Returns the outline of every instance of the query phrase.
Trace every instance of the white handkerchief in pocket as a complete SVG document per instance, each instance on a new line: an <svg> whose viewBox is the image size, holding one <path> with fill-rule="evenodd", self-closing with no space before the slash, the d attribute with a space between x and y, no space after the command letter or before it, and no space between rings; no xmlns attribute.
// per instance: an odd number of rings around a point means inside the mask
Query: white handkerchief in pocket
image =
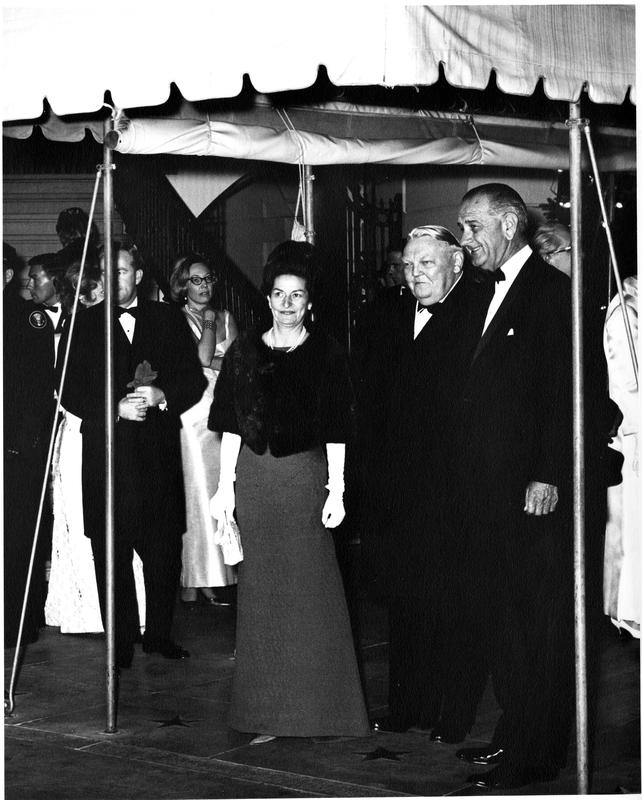
<svg viewBox="0 0 642 800"><path fill-rule="evenodd" d="M513 328L512 328L508 330L507 336L513 336L514 334L515 333Z"/></svg>

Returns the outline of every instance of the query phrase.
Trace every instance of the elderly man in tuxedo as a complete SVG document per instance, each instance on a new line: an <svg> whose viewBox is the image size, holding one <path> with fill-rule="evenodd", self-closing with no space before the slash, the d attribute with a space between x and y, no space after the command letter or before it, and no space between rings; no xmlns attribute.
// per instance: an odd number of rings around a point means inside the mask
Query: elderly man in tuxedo
<svg viewBox="0 0 642 800"><path fill-rule="evenodd" d="M186 658L190 654L170 638L181 557L181 536L184 529L184 506L179 435L180 415L198 401L206 383L185 320L178 310L166 304L148 301L137 294L143 276L142 261L136 246L114 244L117 255L117 304L114 327L115 435L115 586L116 658L118 667L130 667L139 633L137 604L132 566L133 547L143 562L147 607L143 651L174 659ZM62 405L82 419L83 450L82 479L85 534L91 538L102 612L104 618L105 578L104 499L105 495L104 312L102 302L77 317Z"/></svg>
<svg viewBox="0 0 642 800"><path fill-rule="evenodd" d="M467 543L461 567L466 575L470 605L477 621L474 632L489 667L502 714L489 746L458 750L458 757L474 764L495 765L490 772L472 775L470 781L484 789L507 789L554 778L565 763L572 711L572 534L570 522L571 494L571 377L570 282L566 276L533 253L526 240L527 212L521 196L504 184L485 184L466 193L459 209L460 240L473 265L488 277L490 289L483 302L485 318L460 395L453 408L452 469L454 480L450 498L459 515L460 534Z"/></svg>
<svg viewBox="0 0 642 800"><path fill-rule="evenodd" d="M457 396L484 318L477 297L485 289L464 266L464 253L455 236L444 227L431 225L413 229L402 254L407 291L384 297L376 304L369 324L361 389L361 440L364 456L361 535L364 571L370 590L388 604L390 636L388 718L376 720L376 728L389 730L430 729L433 741L460 742L471 727L487 673L474 643L459 634L469 629L463 619L465 588L459 567L461 539L453 533L449 506L450 478L447 461L452 439L450 418L453 398Z"/></svg>

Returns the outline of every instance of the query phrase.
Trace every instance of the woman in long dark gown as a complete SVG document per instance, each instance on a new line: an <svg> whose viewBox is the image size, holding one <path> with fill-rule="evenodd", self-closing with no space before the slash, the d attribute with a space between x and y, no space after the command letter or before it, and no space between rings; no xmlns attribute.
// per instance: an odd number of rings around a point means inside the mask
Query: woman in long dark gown
<svg viewBox="0 0 642 800"><path fill-rule="evenodd" d="M209 510L216 519L229 518L236 508L244 552L239 578L236 663L229 725L237 730L259 734L258 742L278 736L366 736L369 729L343 588L330 530L343 521L343 476L345 444L351 432L353 399L346 356L336 341L309 326L307 319L311 308L314 249L306 243L285 242L268 257L262 286L272 312L273 326L263 334L252 332L239 336L226 354L210 412L209 427L222 433L220 482Z"/></svg>

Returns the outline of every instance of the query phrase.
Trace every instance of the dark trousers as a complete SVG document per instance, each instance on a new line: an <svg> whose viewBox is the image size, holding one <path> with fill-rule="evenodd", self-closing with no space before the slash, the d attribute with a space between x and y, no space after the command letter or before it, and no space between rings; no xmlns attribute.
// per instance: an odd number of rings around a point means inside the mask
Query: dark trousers
<svg viewBox="0 0 642 800"><path fill-rule="evenodd" d="M494 733L492 745L506 750L505 768L519 772L528 767L554 773L565 765L574 702L573 679L572 551L570 526L565 531L553 517L531 517L523 519L519 529L495 531L495 536L488 536L488 529L479 537L486 540L485 552L477 551L469 561L470 601L479 615L479 631L492 677L495 692L502 714Z"/></svg>
<svg viewBox="0 0 642 800"><path fill-rule="evenodd" d="M15 647L19 630L19 624L30 560L46 458L46 450L41 447L32 449L26 453L4 453L4 647ZM23 645L37 640L39 627L43 624L43 612L46 593L45 562L51 552L51 537L52 517L48 491L45 499L33 569L22 639Z"/></svg>
<svg viewBox="0 0 642 800"><path fill-rule="evenodd" d="M461 606L457 601L457 591L446 595L432 597L395 599L389 604L389 712L393 722L400 727L412 727L431 728L438 724L447 732L463 736L471 729L487 677L487 671L478 640L469 636L469 628L459 610Z"/></svg>
<svg viewBox="0 0 642 800"><path fill-rule="evenodd" d="M132 562L134 548L142 560L146 597L146 616L144 641L150 644L162 643L170 640L174 609L181 566L181 537L173 532L150 531L148 536L143 536L133 545L119 538L116 531L114 574L116 641L117 651L125 653L139 637L139 619ZM106 579L105 574L105 546L104 535L92 536L92 546L103 624L105 620Z"/></svg>

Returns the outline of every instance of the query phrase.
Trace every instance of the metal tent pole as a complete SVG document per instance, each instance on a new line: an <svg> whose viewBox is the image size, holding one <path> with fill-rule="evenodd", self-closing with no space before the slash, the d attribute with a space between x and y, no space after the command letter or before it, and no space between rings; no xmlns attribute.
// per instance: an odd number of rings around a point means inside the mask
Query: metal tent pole
<svg viewBox="0 0 642 800"><path fill-rule="evenodd" d="M106 579L106 615L105 624L106 646L106 695L107 705L106 732L113 733L117 731L116 717L117 693L118 688L115 645L114 562L114 455L115 443L114 438L115 412L114 408L113 329L113 285L115 272L113 263L112 240L112 215L113 193L112 172L114 168L112 152L107 143L108 133L112 130L113 122L111 118L105 121L103 153L104 169L103 199L104 207L104 337L105 359L105 517Z"/></svg>
<svg viewBox="0 0 642 800"><path fill-rule="evenodd" d="M571 279L572 297L573 391L573 471L574 481L573 504L574 530L574 576L575 640L576 727L577 770L577 794L588 794L587 679L585 589L585 497L583 363L583 283L581 237L581 125L579 103L570 102L569 107L569 161L571 220L572 270Z"/></svg>

